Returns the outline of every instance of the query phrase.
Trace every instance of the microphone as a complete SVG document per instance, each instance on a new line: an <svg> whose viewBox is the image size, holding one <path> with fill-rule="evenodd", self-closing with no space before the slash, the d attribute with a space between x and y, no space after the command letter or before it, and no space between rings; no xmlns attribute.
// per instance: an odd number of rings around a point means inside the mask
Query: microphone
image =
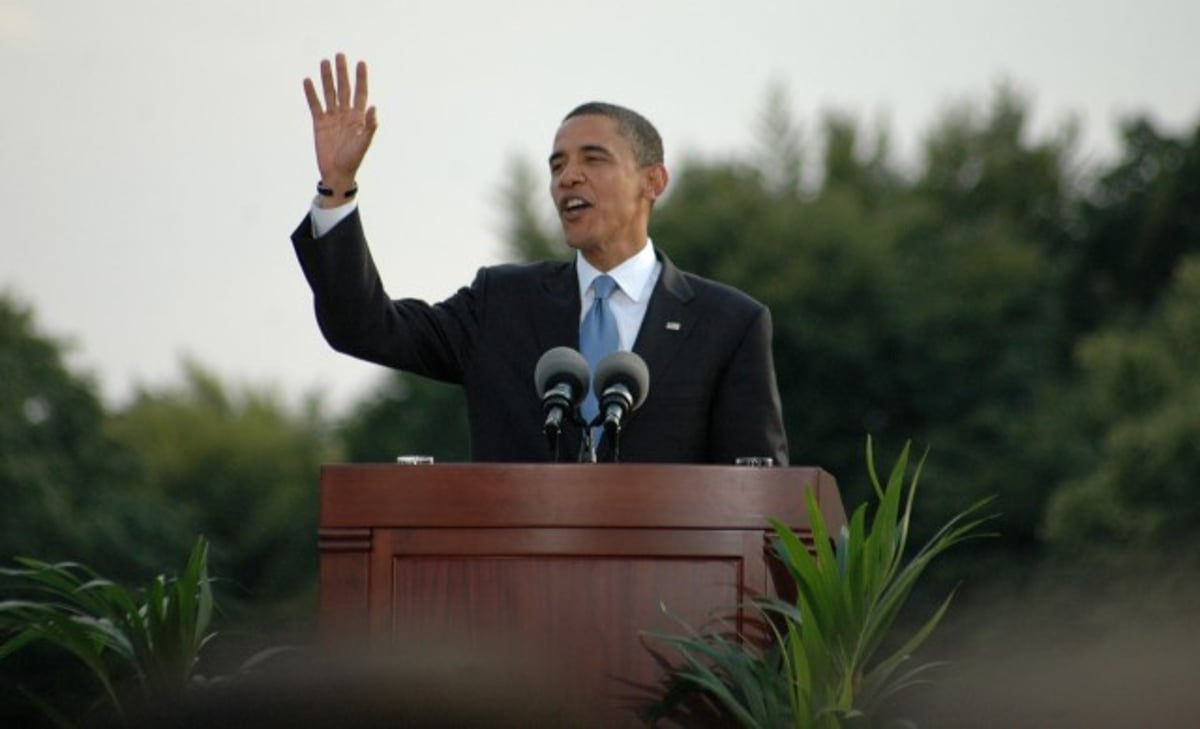
<svg viewBox="0 0 1200 729"><path fill-rule="evenodd" d="M564 417L572 416L586 395L589 378L589 370L587 362L579 352L569 347L561 346L546 351L537 362L534 375L535 385L541 398L545 416L543 429L547 437L549 445L557 460L557 443Z"/></svg>
<svg viewBox="0 0 1200 729"><path fill-rule="evenodd" d="M603 358L597 365L593 379L594 390L599 403L606 437L612 442L615 456L622 420L645 402L649 388L649 371L643 359L635 353L628 351L614 351Z"/></svg>

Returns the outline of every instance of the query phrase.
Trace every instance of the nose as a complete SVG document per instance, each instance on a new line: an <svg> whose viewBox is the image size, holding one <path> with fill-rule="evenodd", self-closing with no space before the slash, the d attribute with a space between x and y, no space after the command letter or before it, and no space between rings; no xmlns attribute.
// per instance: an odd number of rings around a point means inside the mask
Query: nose
<svg viewBox="0 0 1200 729"><path fill-rule="evenodd" d="M568 161L564 163L558 174L557 184L561 187L568 187L583 182L584 178L582 166Z"/></svg>

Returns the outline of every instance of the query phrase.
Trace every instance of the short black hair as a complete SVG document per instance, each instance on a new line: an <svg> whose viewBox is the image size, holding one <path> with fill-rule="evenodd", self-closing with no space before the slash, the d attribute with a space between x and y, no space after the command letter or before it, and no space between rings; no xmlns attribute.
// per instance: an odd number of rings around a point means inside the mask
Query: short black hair
<svg viewBox="0 0 1200 729"><path fill-rule="evenodd" d="M599 115L612 119L617 123L618 133L630 142L639 165L643 167L653 164L661 164L664 160L663 143L658 131L644 116L626 107L604 102L593 101L579 105L565 116L563 122L575 117L589 115Z"/></svg>

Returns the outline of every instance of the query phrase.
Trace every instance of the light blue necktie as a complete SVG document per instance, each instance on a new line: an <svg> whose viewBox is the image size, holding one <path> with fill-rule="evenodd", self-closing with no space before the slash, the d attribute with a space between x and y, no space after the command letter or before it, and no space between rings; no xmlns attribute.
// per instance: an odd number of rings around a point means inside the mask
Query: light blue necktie
<svg viewBox="0 0 1200 729"><path fill-rule="evenodd" d="M581 323L580 334L580 349L594 375L596 366L604 356L618 349L619 339L616 322L608 303L608 299L617 286L615 280L607 275L601 275L593 281L594 302ZM599 405L592 386L588 388L588 394L581 407L581 414L588 423L599 414Z"/></svg>

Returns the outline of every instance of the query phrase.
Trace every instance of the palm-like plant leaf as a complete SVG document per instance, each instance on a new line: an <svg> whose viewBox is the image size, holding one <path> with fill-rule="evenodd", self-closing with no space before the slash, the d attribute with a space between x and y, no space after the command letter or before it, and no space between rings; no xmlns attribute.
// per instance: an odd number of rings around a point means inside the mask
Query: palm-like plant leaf
<svg viewBox="0 0 1200 729"><path fill-rule="evenodd" d="M201 537L196 541L183 574L177 577L157 576L139 597L75 561L52 564L29 558L17 558L20 568L5 568L0 572L24 598L0 601L0 661L34 642L45 642L60 647L84 664L100 685L107 700L118 714L124 713L118 683L131 681L141 699L160 698L163 691L181 692L192 677L199 652L212 636L209 630L214 604L207 568L208 543Z"/></svg>
<svg viewBox="0 0 1200 729"><path fill-rule="evenodd" d="M757 600L749 606L765 617L776 643L768 649L756 648L750 640L730 639L727 634L701 633L689 628L686 635L651 634L678 650L684 665L672 671L672 701L681 700L685 687L704 693L741 726L839 727L868 720L883 700L916 683L936 664L926 663L901 671L943 618L953 598L953 592L917 630L887 655L879 654L911 592L929 564L946 550L978 534L978 528L990 518L979 515L990 499L982 500L952 518L909 558L909 532L924 455L910 471L910 444L906 444L885 481L878 478L871 439L867 438L867 469L878 503L870 516L861 504L836 535L830 534L811 489L804 491L812 536L811 548L784 523L770 519L775 551L794 583L796 595L794 604L770 595ZM751 686L757 680L767 685Z"/></svg>

